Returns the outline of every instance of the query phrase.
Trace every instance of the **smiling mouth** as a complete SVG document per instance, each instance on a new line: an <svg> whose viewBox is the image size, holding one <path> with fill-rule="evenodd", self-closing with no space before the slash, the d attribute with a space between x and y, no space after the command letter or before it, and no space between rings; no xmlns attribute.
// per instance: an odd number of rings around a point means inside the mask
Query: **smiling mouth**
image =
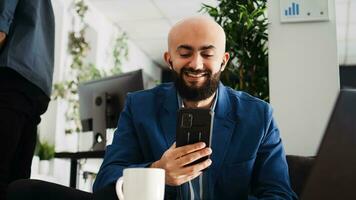
<svg viewBox="0 0 356 200"><path fill-rule="evenodd" d="M185 75L192 78L200 78L208 75L208 73L206 72L197 72L199 73L193 72L184 72Z"/></svg>

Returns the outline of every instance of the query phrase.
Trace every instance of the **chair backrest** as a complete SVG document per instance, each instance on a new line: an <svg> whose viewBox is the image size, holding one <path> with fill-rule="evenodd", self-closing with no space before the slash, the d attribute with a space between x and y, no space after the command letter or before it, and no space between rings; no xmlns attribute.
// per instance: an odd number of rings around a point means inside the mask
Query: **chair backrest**
<svg viewBox="0 0 356 200"><path fill-rule="evenodd" d="M305 185L312 168L314 163L315 157L296 156L294 155L287 155L286 157L288 165L289 170L290 180L292 188L299 198Z"/></svg>

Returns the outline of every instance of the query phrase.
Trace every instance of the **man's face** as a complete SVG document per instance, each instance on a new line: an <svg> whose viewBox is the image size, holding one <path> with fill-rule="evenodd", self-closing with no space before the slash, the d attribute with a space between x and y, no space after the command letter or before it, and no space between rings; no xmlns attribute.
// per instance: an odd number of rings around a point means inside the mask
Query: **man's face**
<svg viewBox="0 0 356 200"><path fill-rule="evenodd" d="M224 45L221 39L213 31L209 30L209 27L198 27L194 30L188 28L180 30L177 36L173 35L169 45L169 52L166 53L165 58L171 66L175 79L175 84L180 95L186 100L197 101L203 100L209 97L215 93L220 79L220 73L224 68L227 61L228 57L224 51Z"/></svg>

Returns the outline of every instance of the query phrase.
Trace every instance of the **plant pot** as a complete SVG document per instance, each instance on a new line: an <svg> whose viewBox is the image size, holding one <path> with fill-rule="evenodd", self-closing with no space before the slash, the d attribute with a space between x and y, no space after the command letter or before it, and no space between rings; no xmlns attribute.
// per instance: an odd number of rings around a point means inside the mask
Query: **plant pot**
<svg viewBox="0 0 356 200"><path fill-rule="evenodd" d="M50 161L48 160L40 160L39 165L39 174L44 175L49 175L50 165Z"/></svg>

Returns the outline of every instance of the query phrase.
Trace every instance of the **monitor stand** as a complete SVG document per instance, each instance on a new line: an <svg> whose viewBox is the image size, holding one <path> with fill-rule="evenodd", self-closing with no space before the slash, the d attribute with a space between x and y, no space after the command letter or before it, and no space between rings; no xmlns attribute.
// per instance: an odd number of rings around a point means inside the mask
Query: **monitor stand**
<svg viewBox="0 0 356 200"><path fill-rule="evenodd" d="M94 91L93 100L93 104L92 102L93 107L92 112L93 110L93 142L92 149L95 150L105 150L106 146L106 107L107 97L106 93L95 93Z"/></svg>

